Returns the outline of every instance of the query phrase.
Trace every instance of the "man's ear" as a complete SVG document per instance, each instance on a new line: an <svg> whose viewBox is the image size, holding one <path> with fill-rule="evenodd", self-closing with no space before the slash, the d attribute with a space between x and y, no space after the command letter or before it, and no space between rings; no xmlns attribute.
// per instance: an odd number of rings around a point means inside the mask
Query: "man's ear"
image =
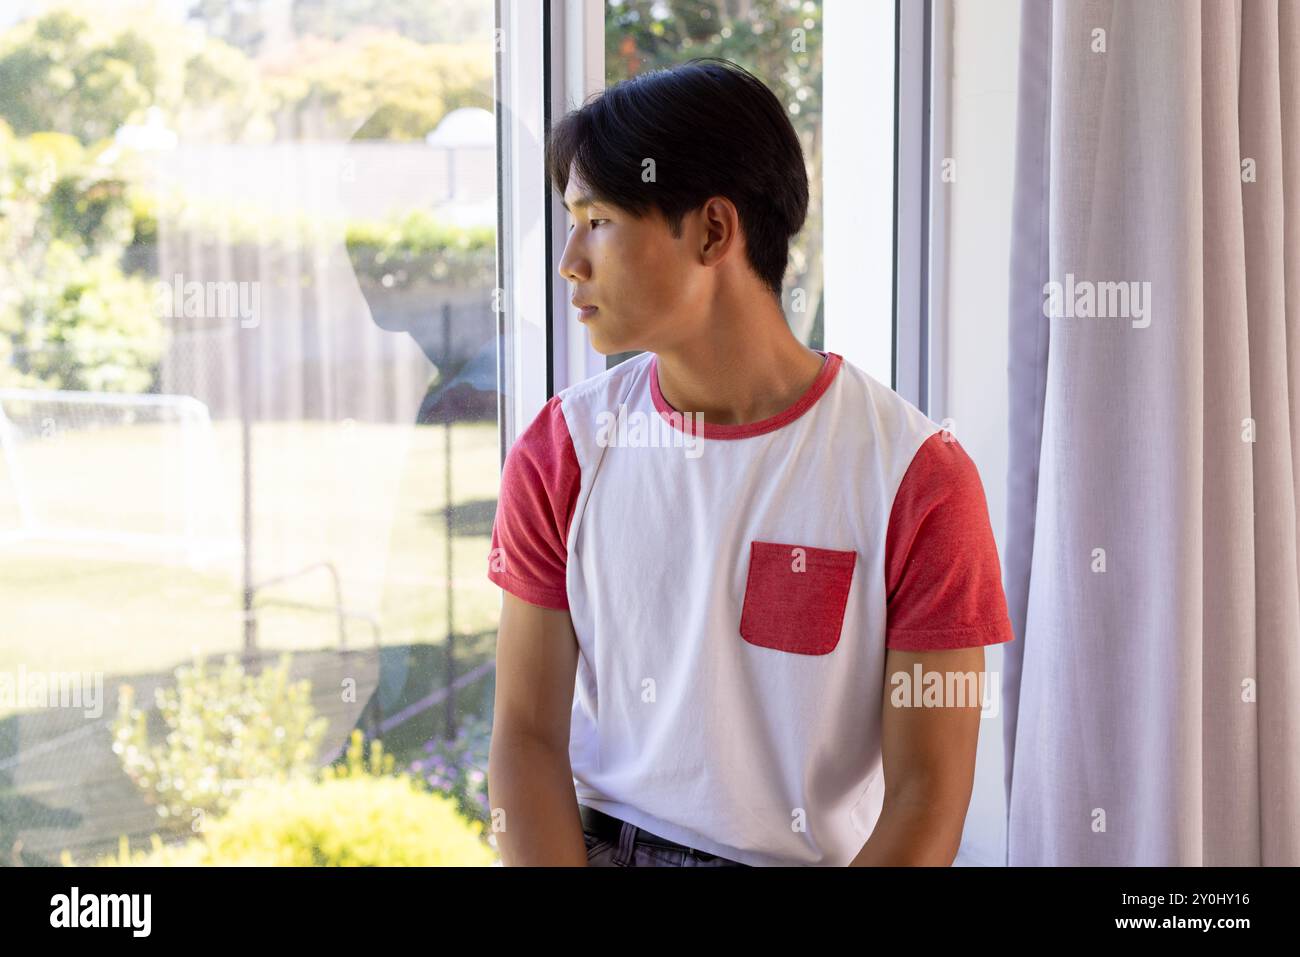
<svg viewBox="0 0 1300 957"><path fill-rule="evenodd" d="M733 204L724 197L711 197L701 208L697 215L702 238L700 251L707 264L714 264L724 256L735 246L743 253L743 239L740 235L738 214Z"/></svg>

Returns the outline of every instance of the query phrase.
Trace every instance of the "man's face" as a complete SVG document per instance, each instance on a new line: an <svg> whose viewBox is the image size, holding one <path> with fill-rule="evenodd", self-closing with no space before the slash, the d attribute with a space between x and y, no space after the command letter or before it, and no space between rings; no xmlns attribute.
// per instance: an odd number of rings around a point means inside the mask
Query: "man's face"
<svg viewBox="0 0 1300 957"><path fill-rule="evenodd" d="M674 238L658 210L640 219L617 207L590 199L585 186L572 171L563 197L572 219L558 272L569 282L569 299L596 306L596 312L580 319L590 335L593 349L604 355L633 350L660 351L703 325L702 305L708 295L703 285L709 273L689 251L698 248L696 223L690 215L684 220L682 238Z"/></svg>

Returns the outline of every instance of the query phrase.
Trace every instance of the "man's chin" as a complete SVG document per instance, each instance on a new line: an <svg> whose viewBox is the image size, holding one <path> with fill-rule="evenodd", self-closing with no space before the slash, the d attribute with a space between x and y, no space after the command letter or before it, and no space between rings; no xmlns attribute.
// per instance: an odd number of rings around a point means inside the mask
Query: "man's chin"
<svg viewBox="0 0 1300 957"><path fill-rule="evenodd" d="M636 347L626 346L619 343L609 341L605 336L588 327L588 340L593 350L603 356L617 355L631 350Z"/></svg>

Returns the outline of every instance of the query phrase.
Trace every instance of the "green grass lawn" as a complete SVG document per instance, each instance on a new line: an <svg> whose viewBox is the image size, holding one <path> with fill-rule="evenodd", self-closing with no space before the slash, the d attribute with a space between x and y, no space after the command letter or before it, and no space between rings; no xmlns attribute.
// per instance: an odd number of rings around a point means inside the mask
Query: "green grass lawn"
<svg viewBox="0 0 1300 957"><path fill-rule="evenodd" d="M372 620L380 626L381 653L356 659L367 694L333 713L347 725L373 706L384 719L450 683L447 632L456 632L456 676L493 660L501 592L486 577L491 527L499 485L499 447L495 422L458 425L451 433L452 489L446 493L447 432L440 426L280 422L256 424L252 432L253 571L256 581L292 576L259 589L255 603L259 648L269 652L337 649L340 645L332 579L319 565L329 562L340 578L350 650L373 647ZM0 455L0 669L14 679L18 671L103 673L104 718L113 718L118 680L165 672L200 655L238 654L243 648L241 521L243 456L238 422L219 422L184 439L176 427L153 424L60 431L27 442L12 463ZM12 854L22 840L28 860L50 863L59 847L82 854L129 831L138 837L146 804L119 775L103 728L91 739L61 731L33 731L47 716L0 704L0 853ZM446 710L438 703L384 733L384 746L402 768L425 756L425 742L444 735ZM455 692L457 724L490 715L495 677L488 671ZM14 535L21 528L20 489L37 521L31 535ZM211 546L199 561L178 545L199 540ZM447 498L453 529L448 563Z"/></svg>
<svg viewBox="0 0 1300 957"><path fill-rule="evenodd" d="M0 670L83 671L120 675L169 669L199 653L237 652L243 647L241 557L236 548L192 568L180 552L148 543L110 544L95 540L108 532L175 536L184 532L189 507L192 527L208 540L237 545L241 526L241 449L238 422L217 422L185 457L175 427L140 425L61 434L22 446L21 471L41 529L70 528L79 535L63 540L28 539L0 544ZM499 483L498 444L495 422L458 425L452 431L452 562L447 568L444 483L445 431L439 426L282 422L253 426L252 476L254 576L263 580L326 561L340 574L344 606L379 621L384 646L443 644L447 631L447 581L451 580L455 632L478 635L495 630L501 594L486 578L491 525ZM331 578L319 569L259 591L256 604L260 647L278 650L338 647ZM0 532L19 525L15 478L0 458ZM374 639L364 620L348 623L348 647L368 646Z"/></svg>

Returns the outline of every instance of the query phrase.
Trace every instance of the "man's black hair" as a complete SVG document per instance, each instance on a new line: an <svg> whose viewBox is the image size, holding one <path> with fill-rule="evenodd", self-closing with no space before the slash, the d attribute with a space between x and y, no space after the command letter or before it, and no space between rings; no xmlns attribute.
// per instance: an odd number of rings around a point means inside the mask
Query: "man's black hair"
<svg viewBox="0 0 1300 957"><path fill-rule="evenodd" d="M546 141L547 175L562 196L567 188L571 165L596 199L643 217L653 206L665 217L675 238L680 238L684 213L699 209L710 196L723 195L736 205L751 267L779 301L791 238L801 230L807 214L809 191L805 161L798 137L780 101L757 77L731 61L709 56L633 77L596 94L552 126ZM646 159L654 160L654 180L643 180Z"/></svg>

